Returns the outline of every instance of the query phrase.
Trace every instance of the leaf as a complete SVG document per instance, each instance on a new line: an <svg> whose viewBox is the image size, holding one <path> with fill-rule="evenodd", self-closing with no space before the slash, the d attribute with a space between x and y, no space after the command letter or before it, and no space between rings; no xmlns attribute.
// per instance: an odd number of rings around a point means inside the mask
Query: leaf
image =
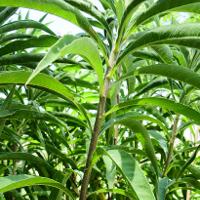
<svg viewBox="0 0 200 200"><path fill-rule="evenodd" d="M158 1L147 10L142 13L138 16L134 25L136 26L144 22L148 19L158 14L160 14L164 12L172 10L173 11L179 11L184 12L190 10L191 12L191 7L193 7L193 5L196 5L196 9L194 10L198 10L197 7L198 4L199 6L198 0L175 0L177 1L171 0L161 0L163 1Z"/></svg>
<svg viewBox="0 0 200 200"><path fill-rule="evenodd" d="M130 108L134 106L158 106L165 109L181 114L187 117L189 118L187 119L193 120L196 124L200 124L200 113L196 111L190 107L180 103L178 103L174 101L163 98L155 97L148 97L150 98L145 98L135 99L129 100L119 104L110 109L105 115L108 115L119 110L124 110L122 109Z"/></svg>
<svg viewBox="0 0 200 200"><path fill-rule="evenodd" d="M0 38L0 42L1 46L3 43L10 42L13 40L18 40L23 39L34 38L35 36L28 34L18 33L15 33L11 34L4 35Z"/></svg>
<svg viewBox="0 0 200 200"><path fill-rule="evenodd" d="M161 178L158 183L158 199L161 200L165 200L166 198L165 199L168 187L172 182L168 177L163 177L165 178Z"/></svg>
<svg viewBox="0 0 200 200"><path fill-rule="evenodd" d="M0 192L3 193L16 189L28 186L38 185L42 185L54 187L59 189L63 191L65 194L73 199L75 199L74 198L70 191L66 188L60 183L52 179L41 177L23 174L21 175L14 175L10 176L0 177L0 184L1 182L0 188Z"/></svg>
<svg viewBox="0 0 200 200"><path fill-rule="evenodd" d="M4 56L0 58L0 65L6 65L19 64L17 65L28 63L34 63L32 62L36 63L41 61L45 55L46 54L41 54L25 53L18 53L15 55L10 55ZM61 63L72 64L77 64L77 65L79 64L71 60L63 58L64 59L59 59L54 61L57 63Z"/></svg>
<svg viewBox="0 0 200 200"><path fill-rule="evenodd" d="M170 78L177 80L182 81L191 85L195 87L200 89L200 76L199 74L194 72L188 68L176 65L158 64L156 65L152 65L144 67L137 69L135 73L142 74L151 74L164 76Z"/></svg>
<svg viewBox="0 0 200 200"><path fill-rule="evenodd" d="M45 74L39 74L38 76L33 79L29 85L33 87L36 87L41 88L47 91L49 91L58 95L72 102L74 102L74 94L71 93L65 86L55 79ZM30 74L30 72L22 71L13 72L9 71L11 72L1 72L0 75L0 85L11 84L17 84L21 85L25 84L25 83L27 79Z"/></svg>
<svg viewBox="0 0 200 200"><path fill-rule="evenodd" d="M55 171L51 165L47 162L44 160L40 158L30 154L30 153L14 152L10 153L2 152L0 154L0 160L22 160L30 162L32 164L37 166L39 168L37 169L44 168L45 168L52 172L54 172Z"/></svg>
<svg viewBox="0 0 200 200"><path fill-rule="evenodd" d="M30 84L29 83L38 73L44 69L54 61L60 57L65 55L66 54L77 54L85 58L91 65L95 70L98 76L100 86L104 85L103 84L103 68L101 63L101 59L96 45L91 39L87 38L84 38L76 39L76 41L74 36L66 35L55 43L51 48L47 54L40 62L29 78L26 84Z"/></svg>
<svg viewBox="0 0 200 200"><path fill-rule="evenodd" d="M0 34L3 34L8 32L13 31L24 28L26 29L29 28L39 29L45 31L45 32L50 34L55 35L55 33L46 26L43 24L42 23L31 20L19 20L21 21L16 21L8 23L0 27Z"/></svg>
<svg viewBox="0 0 200 200"><path fill-rule="evenodd" d="M121 23L121 21L125 8L125 2L122 0L117 0L113 3L115 4L116 11L118 22L119 23Z"/></svg>
<svg viewBox="0 0 200 200"><path fill-rule="evenodd" d="M102 24L109 34L111 37L111 32L107 22L104 17L103 15L96 7L92 2L80 0L64 0L67 2L72 5L78 9L79 9L86 13L86 14L90 14L91 16L95 18Z"/></svg>
<svg viewBox="0 0 200 200"><path fill-rule="evenodd" d="M106 168L106 176L108 187L108 189L112 189L113 188L116 174L116 169L114 164L107 156L103 156L103 160Z"/></svg>
<svg viewBox="0 0 200 200"><path fill-rule="evenodd" d="M100 134L101 134L107 130L107 129L115 124L119 124L123 121L127 119L137 120L141 120L150 121L150 122L158 124L164 131L167 135L167 131L168 132L165 126L162 122L157 119L150 116L149 115L139 114L135 112L127 112L126 114L116 115L117 116L109 120L106 123L105 122L103 126Z"/></svg>
<svg viewBox="0 0 200 200"><path fill-rule="evenodd" d="M152 46L152 48L159 56L162 61L167 64L172 64L174 62L173 55L173 54L169 46L167 45L154 45L156 46Z"/></svg>
<svg viewBox="0 0 200 200"><path fill-rule="evenodd" d="M90 121L83 107L75 100L74 96L75 95L61 83L57 80L47 75L43 74L39 74L28 84L33 87L39 88L45 91L50 92L59 96L66 100L70 101L71 103L77 107L86 119L89 124L89 125L91 129ZM22 71L19 71L15 72L4 72L0 73L0 85L16 84L21 85L25 85L26 81L30 75L32 73L28 72Z"/></svg>
<svg viewBox="0 0 200 200"><path fill-rule="evenodd" d="M199 50L200 44L200 28L199 23L192 23L190 24L172 25L155 28L155 29L144 32L139 38L131 42L126 48L121 55L118 60L118 64L123 58L123 57L132 52L145 47L154 45L159 44L172 44L181 45L194 48L198 48Z"/></svg>
<svg viewBox="0 0 200 200"><path fill-rule="evenodd" d="M52 45L58 40L57 37L48 35L43 35L37 38L32 38L25 40L20 40L11 42L4 46L0 48L0 56L1 56L20 50L24 50L29 48L40 47L48 47Z"/></svg>
<svg viewBox="0 0 200 200"><path fill-rule="evenodd" d="M200 179L200 167L199 166L191 165L187 167L189 168L188 169L192 174L192 176L196 179Z"/></svg>
<svg viewBox="0 0 200 200"><path fill-rule="evenodd" d="M131 118L128 118L120 121L121 124L126 126L132 130L136 133L140 133L142 137L141 138L141 142L145 151L145 152L147 156L151 162L154 169L156 175L159 176L160 172L158 165L156 155L155 157L155 152L154 147L151 141L149 134L144 126L138 121Z"/></svg>
<svg viewBox="0 0 200 200"><path fill-rule="evenodd" d="M96 191L92 192L88 194L88 197L95 195L101 194L102 193L106 193L110 192L110 193L122 195L129 198L130 199L132 199L133 195L132 196L131 192L126 191L126 190L115 188L111 189L99 189Z"/></svg>
<svg viewBox="0 0 200 200"><path fill-rule="evenodd" d="M4 6L21 7L29 8L38 10L52 14L60 17L67 20L76 25L80 27L92 36L99 44L102 48L105 54L105 48L103 43L96 32L93 29L86 17L84 17L79 10L62 0L19 0L17 1L13 0L9 0L3 1L5 0L0 0L0 6Z"/></svg>
<svg viewBox="0 0 200 200"><path fill-rule="evenodd" d="M81 56L87 60L89 62L96 72L97 73L100 86L101 88L103 84L103 67L101 61L101 59L99 53L98 48L94 42L89 38L81 38L76 40L75 40L68 46L64 47L64 48L61 53L63 55L71 53L73 54L77 54Z"/></svg>
<svg viewBox="0 0 200 200"><path fill-rule="evenodd" d="M131 18L134 11L138 6L139 5L145 1L146 0L133 0L128 6L124 12L124 13L120 22L118 33L117 44L118 45L120 44L123 34L125 30L125 29L130 21Z"/></svg>
<svg viewBox="0 0 200 200"><path fill-rule="evenodd" d="M177 180L180 176L181 178L181 176L184 172L186 168L188 168L195 159L200 149L200 145L196 147L196 149L191 156L185 163L178 172L177 177L176 175Z"/></svg>
<svg viewBox="0 0 200 200"><path fill-rule="evenodd" d="M9 7L4 8L1 12L0 10L0 26L2 24L12 16L17 10L17 8Z"/></svg>
<svg viewBox="0 0 200 200"><path fill-rule="evenodd" d="M168 150L168 146L167 141L160 132L151 130L149 131L148 132L153 139L156 140L167 156Z"/></svg>
<svg viewBox="0 0 200 200"><path fill-rule="evenodd" d="M127 182L129 186L129 190L134 194L136 195L138 199L151 200L155 200L155 198L146 178L137 161L129 154L124 151L116 150L112 150L106 151L102 149L107 156L114 162L119 170L122 174L124 178Z"/></svg>

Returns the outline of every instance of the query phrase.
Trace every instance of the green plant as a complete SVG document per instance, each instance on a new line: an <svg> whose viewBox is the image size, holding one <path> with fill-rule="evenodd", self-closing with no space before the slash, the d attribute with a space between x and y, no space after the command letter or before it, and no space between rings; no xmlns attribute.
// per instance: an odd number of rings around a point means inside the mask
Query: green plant
<svg viewBox="0 0 200 200"><path fill-rule="evenodd" d="M91 199L136 199L140 200L189 199L198 199L200 188L198 165L199 157L198 126L200 122L199 102L200 76L198 72L200 64L199 59L200 36L199 19L191 14L188 19L189 23L179 23L174 12L187 12L199 14L200 0L131 0L98 0L102 7L102 12L89 1L65 0L0 0L0 6L4 6L0 11L0 32L2 36L0 40L0 61L1 71L0 75L1 95L0 129L1 145L0 192L4 193L6 199ZM27 19L19 19L15 22L7 21L18 9L12 7L24 7L38 10L59 16L80 27L85 32L75 35L67 35L60 37L42 23L44 17L38 22ZM185 136L188 132L193 139L189 140Z"/></svg>

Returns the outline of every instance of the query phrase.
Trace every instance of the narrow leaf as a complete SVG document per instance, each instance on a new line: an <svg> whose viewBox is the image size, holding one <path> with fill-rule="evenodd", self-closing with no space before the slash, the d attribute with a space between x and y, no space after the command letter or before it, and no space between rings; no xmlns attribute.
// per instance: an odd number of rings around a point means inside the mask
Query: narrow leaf
<svg viewBox="0 0 200 200"><path fill-rule="evenodd" d="M143 98L130 100L119 104L115 106L106 113L106 115L110 114L119 110L121 110L129 108L136 106L158 106L183 115L187 117L189 118L187 119L193 120L196 124L200 124L200 113L191 108L190 107L180 103L178 103L174 101L163 98L154 97L151 97L147 98Z"/></svg>
<svg viewBox="0 0 200 200"><path fill-rule="evenodd" d="M155 198L146 178L137 161L129 154L124 151L117 150L113 150L105 151L104 149L105 155L106 155L114 162L119 170L122 174L124 178L127 182L132 193L136 195L138 199L151 200L155 200Z"/></svg>
<svg viewBox="0 0 200 200"><path fill-rule="evenodd" d="M22 175L17 175L2 177L0 177L0 192L4 193L12 190L28 186L39 185L44 185L54 187L59 189L63 191L65 194L73 199L75 199L74 198L69 190L66 188L60 183L51 179L42 177L38 177L24 174Z"/></svg>

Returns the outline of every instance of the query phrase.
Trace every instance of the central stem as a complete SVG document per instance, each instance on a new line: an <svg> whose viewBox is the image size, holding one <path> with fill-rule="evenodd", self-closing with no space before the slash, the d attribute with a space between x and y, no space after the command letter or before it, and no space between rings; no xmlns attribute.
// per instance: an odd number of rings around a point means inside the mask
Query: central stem
<svg viewBox="0 0 200 200"><path fill-rule="evenodd" d="M95 122L92 136L88 153L87 158L84 174L81 187L80 200L86 200L87 196L87 190L89 183L90 178L92 170L92 161L97 145L98 138L101 128L104 118L105 109L106 101L107 98L110 85L110 78L108 75L110 71L114 66L115 64L116 54L114 50L112 50L112 51L109 58L108 66L104 79L104 84L99 99L98 109Z"/></svg>
<svg viewBox="0 0 200 200"><path fill-rule="evenodd" d="M179 115L177 115L174 121L173 130L172 129L172 134L169 146L169 149L167 157L165 164L164 171L163 170L163 175L162 175L163 177L166 176L168 167L169 167L173 154L174 145L177 134L178 123L179 119Z"/></svg>

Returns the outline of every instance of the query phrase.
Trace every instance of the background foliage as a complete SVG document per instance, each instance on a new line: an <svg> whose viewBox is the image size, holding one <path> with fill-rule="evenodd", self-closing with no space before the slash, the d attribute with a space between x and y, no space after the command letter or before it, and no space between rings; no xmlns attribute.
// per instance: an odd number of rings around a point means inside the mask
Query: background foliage
<svg viewBox="0 0 200 200"><path fill-rule="evenodd" d="M199 126L200 122L199 101L200 77L199 73L200 63L200 35L199 16L200 0L98 0L102 7L97 9L94 2L83 0L0 0L0 135L0 190L1 194L0 199L17 200L25 199L29 200L94 199L115 199L123 200L128 199L149 200L200 199L200 187ZM48 28L44 21L47 13L54 14L80 27L84 31L75 35L66 35L61 37ZM28 12L25 17L14 17L20 7L30 8L44 12L44 16L38 21L29 18Z"/></svg>

